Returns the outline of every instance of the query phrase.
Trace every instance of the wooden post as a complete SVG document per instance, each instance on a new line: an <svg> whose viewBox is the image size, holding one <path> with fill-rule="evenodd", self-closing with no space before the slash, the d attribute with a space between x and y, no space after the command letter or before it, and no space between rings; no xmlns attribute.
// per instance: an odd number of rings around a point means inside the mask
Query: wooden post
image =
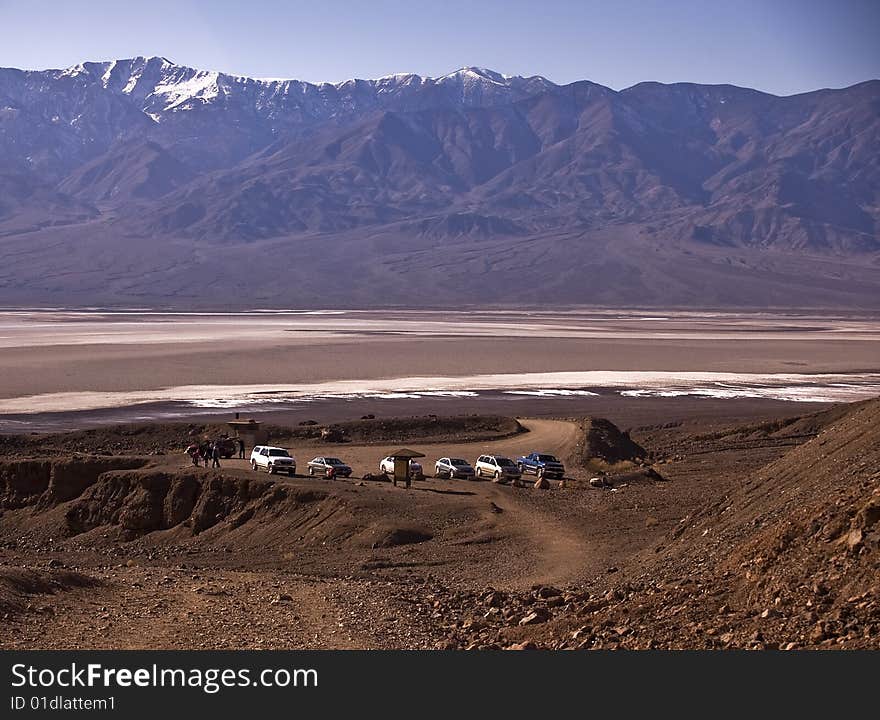
<svg viewBox="0 0 880 720"><path fill-rule="evenodd" d="M408 489L410 486L410 462L408 458L404 458L394 457L394 483L396 487L398 481L403 482Z"/></svg>

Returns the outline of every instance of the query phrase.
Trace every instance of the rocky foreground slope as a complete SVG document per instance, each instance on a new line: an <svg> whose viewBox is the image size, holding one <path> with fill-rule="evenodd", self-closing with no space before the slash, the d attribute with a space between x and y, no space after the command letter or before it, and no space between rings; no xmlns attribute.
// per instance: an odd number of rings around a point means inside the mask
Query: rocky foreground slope
<svg viewBox="0 0 880 720"><path fill-rule="evenodd" d="M546 489L431 479L407 491L373 480L277 479L229 464L219 472L188 467L174 454L25 458L27 446L10 441L0 465L0 612L4 647L197 647L682 648L876 648L880 639L880 399L798 418L716 427L644 427L624 433L607 421L544 422L545 438L569 429L568 477ZM40 451L121 440L147 449L172 439L170 426L134 434L131 427L33 439ZM536 430L524 433L502 418L469 419L465 433L496 431L462 447L528 447ZM370 434L364 445L321 441L352 456L374 457L377 449ZM611 471L609 485L593 488L588 480L599 466Z"/></svg>
<svg viewBox="0 0 880 720"><path fill-rule="evenodd" d="M858 648L877 649L880 645L880 400L858 405L841 418L838 411L817 416L829 422L817 436L778 460L742 478L738 485L681 520L680 526L649 551L642 560L646 571L606 589L535 587L530 594L510 594L490 589L482 593L438 595L440 612L452 610L462 618L451 631L448 646L534 648L747 648L751 649ZM808 427L810 418L798 423Z"/></svg>

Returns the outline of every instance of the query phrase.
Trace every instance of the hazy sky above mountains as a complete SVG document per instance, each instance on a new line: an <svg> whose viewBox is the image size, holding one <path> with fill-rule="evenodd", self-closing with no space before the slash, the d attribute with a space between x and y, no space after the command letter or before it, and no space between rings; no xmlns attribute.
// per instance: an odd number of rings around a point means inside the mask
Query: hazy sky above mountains
<svg viewBox="0 0 880 720"><path fill-rule="evenodd" d="M826 87L842 87L880 76L880 0L740 0L733 2L694 0L546 0L527 2L522 0L442 1L398 0L285 2L281 0L154 0L137 3L102 0L0 0L0 66L38 69L69 66L84 61L159 54L179 64L257 77L291 77L315 82L377 77L401 71L437 77L465 65L485 66L507 74L541 74L560 84L584 78L618 89L646 80L730 83L784 95Z"/></svg>

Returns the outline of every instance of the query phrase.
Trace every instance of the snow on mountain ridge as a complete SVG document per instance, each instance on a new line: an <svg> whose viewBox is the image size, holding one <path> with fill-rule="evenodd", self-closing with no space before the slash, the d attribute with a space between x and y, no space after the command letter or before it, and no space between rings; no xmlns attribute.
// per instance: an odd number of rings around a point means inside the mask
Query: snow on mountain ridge
<svg viewBox="0 0 880 720"><path fill-rule="evenodd" d="M464 107L478 107L513 101L557 86L541 76L526 77L505 75L486 68L467 66L438 77L423 76L413 73L397 73L373 79L356 78L334 83L313 83L296 79L256 78L178 65L161 56L138 56L133 58L81 63L63 70L27 71L36 76L96 85L105 91L129 97L137 103L138 109L157 123L167 113L197 109L225 99L273 116L292 111L315 119L346 115L374 109L394 109L402 107L431 107L438 103Z"/></svg>
<svg viewBox="0 0 880 720"><path fill-rule="evenodd" d="M116 65L116 61L114 59L109 65L109 66L102 76L101 78L103 87L106 89L108 85L112 72Z"/></svg>
<svg viewBox="0 0 880 720"><path fill-rule="evenodd" d="M199 99L206 102L215 98L220 94L219 79L219 73L215 71L198 71L195 75L185 80L168 81L164 80L155 86L152 96L161 95L167 96L163 110L169 111L192 99Z"/></svg>
<svg viewBox="0 0 880 720"><path fill-rule="evenodd" d="M179 65L161 56L136 56L138 57L108 61L80 63L62 70L31 71L35 72L58 72L61 76L72 77L88 72L88 66L94 66L101 69L106 88L106 81L117 67L128 66L141 69L159 63L165 68L183 71L204 76L208 74L229 79L233 82L246 83L257 83L262 85L295 84L318 88L322 86L331 86L338 89L353 83L364 82L372 86L387 81L404 81L416 79L421 83L438 83L445 80L467 78L482 80L501 85L507 85L515 81L536 81L554 85L551 81L539 75L527 77L503 74L490 69L476 66L465 66L441 76L425 76L409 72L394 73L374 78L351 78L338 82L311 82L294 78L273 78L238 75L210 70L201 70L184 65ZM172 83L163 83L166 88Z"/></svg>

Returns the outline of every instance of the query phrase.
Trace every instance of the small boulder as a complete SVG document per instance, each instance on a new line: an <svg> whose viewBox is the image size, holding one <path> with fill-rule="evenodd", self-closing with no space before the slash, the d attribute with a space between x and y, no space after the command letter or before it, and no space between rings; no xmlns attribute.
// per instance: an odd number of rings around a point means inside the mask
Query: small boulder
<svg viewBox="0 0 880 720"><path fill-rule="evenodd" d="M505 649L511 651L533 650L537 649L537 645L534 642L528 641L525 642L512 644Z"/></svg>
<svg viewBox="0 0 880 720"><path fill-rule="evenodd" d="M818 643L824 641L828 636L825 626L821 623L819 623L814 626L809 636L810 641L814 643Z"/></svg>
<svg viewBox="0 0 880 720"><path fill-rule="evenodd" d="M495 608L499 607L504 603L505 597L503 593L496 591L492 591L486 596L484 600L485 604L489 607Z"/></svg>
<svg viewBox="0 0 880 720"><path fill-rule="evenodd" d="M551 586L541 586L537 592L538 596L544 599L560 596L563 594L559 589Z"/></svg>
<svg viewBox="0 0 880 720"><path fill-rule="evenodd" d="M341 427L335 426L330 426L321 429L321 440L325 442L337 443L344 442L345 438L345 432Z"/></svg>
<svg viewBox="0 0 880 720"><path fill-rule="evenodd" d="M381 482L390 482L390 478L386 474L382 473L367 473L362 476L362 481Z"/></svg>
<svg viewBox="0 0 880 720"><path fill-rule="evenodd" d="M546 622L552 617L549 611L543 608L536 608L520 620L519 625L524 626L538 624Z"/></svg>
<svg viewBox="0 0 880 720"><path fill-rule="evenodd" d="M859 549L863 543L864 537L863 531L859 528L854 528L845 536L845 542L847 546L851 551L855 551Z"/></svg>

